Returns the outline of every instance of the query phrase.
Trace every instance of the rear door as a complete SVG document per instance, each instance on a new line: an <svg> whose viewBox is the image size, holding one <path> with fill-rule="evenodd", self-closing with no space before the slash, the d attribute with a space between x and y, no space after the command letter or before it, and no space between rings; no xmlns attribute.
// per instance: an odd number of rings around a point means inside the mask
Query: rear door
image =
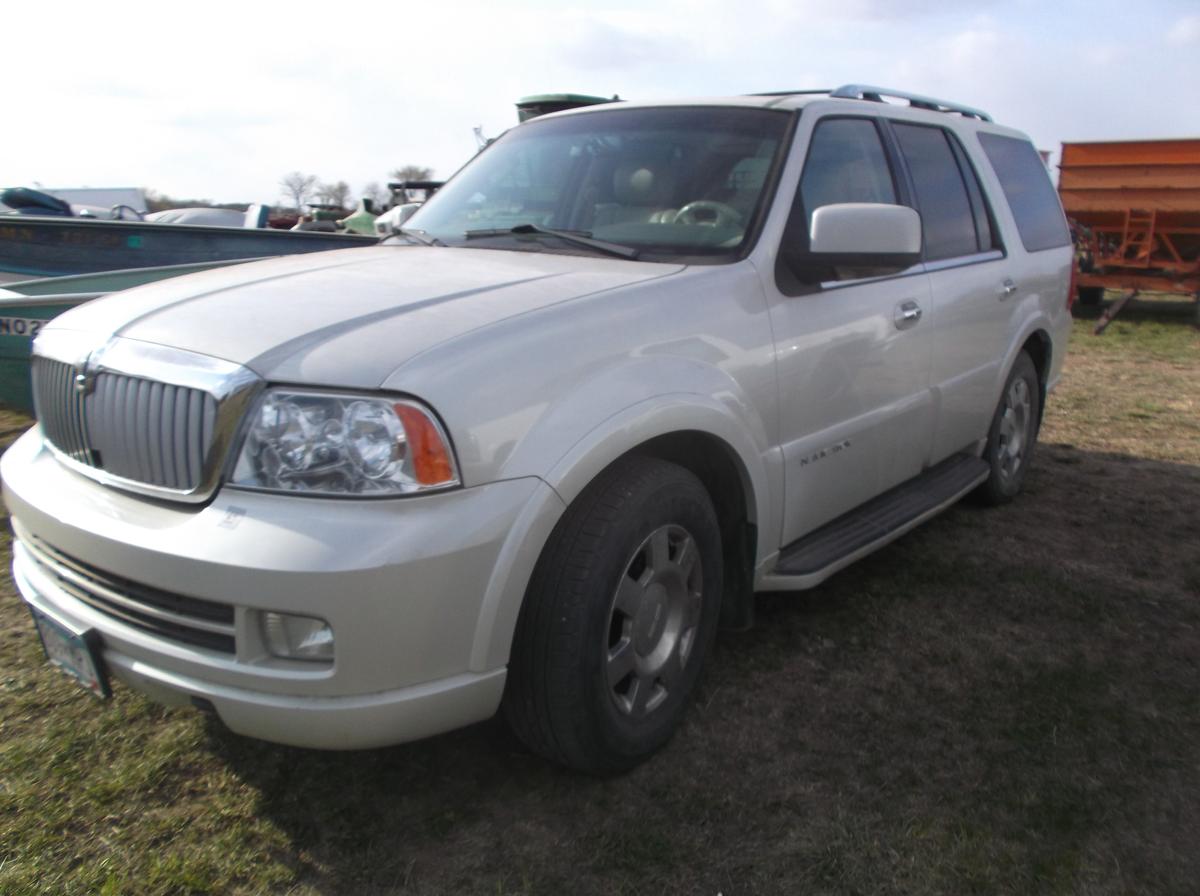
<svg viewBox="0 0 1200 896"><path fill-rule="evenodd" d="M916 206L922 217L925 262L932 298L932 388L938 410L930 457L933 463L970 446L987 433L996 400L995 385L1003 358L1020 287L1009 279L1009 268L995 222L974 168L957 136L949 129L923 123L892 120L890 126L910 177Z"/></svg>

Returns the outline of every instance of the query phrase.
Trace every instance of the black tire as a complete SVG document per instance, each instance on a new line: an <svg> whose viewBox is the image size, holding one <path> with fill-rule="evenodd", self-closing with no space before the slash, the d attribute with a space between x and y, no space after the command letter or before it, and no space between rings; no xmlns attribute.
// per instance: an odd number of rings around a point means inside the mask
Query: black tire
<svg viewBox="0 0 1200 896"><path fill-rule="evenodd" d="M1077 287L1078 303L1081 307L1089 307L1093 308L1101 305L1104 293L1104 288L1100 287Z"/></svg>
<svg viewBox="0 0 1200 896"><path fill-rule="evenodd" d="M1007 503L1019 492L1033 455L1040 423L1042 394L1036 367L1027 353L1023 350L1018 355L1009 374L992 420L983 457L990 467L990 477L975 491L975 496L985 504L996 505Z"/></svg>
<svg viewBox="0 0 1200 896"><path fill-rule="evenodd" d="M606 469L569 507L544 549L531 580L519 618L510 660L502 711L514 732L534 753L582 772L602 774L626 770L641 762L665 744L677 728L716 632L723 575L719 525L710 497L698 479L685 468L655 458L631 456ZM626 662L634 664L621 679Z"/></svg>

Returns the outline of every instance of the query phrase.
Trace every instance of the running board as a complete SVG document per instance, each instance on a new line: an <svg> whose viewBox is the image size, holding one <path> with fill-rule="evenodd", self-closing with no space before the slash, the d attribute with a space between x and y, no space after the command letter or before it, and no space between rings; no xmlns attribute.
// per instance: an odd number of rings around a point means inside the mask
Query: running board
<svg viewBox="0 0 1200 896"><path fill-rule="evenodd" d="M796 590L811 587L863 556L887 544L952 504L986 480L989 474L989 465L977 456L957 454L791 544L781 552L775 569L760 580L758 590Z"/></svg>

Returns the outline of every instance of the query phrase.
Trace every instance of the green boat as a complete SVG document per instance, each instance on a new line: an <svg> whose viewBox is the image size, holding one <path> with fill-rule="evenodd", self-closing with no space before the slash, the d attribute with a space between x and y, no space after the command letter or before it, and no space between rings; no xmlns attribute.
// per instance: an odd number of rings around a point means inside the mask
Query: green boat
<svg viewBox="0 0 1200 896"><path fill-rule="evenodd" d="M31 386L30 359L32 342L45 323L68 309L113 292L186 274L253 261L257 259L242 259L234 261L220 261L120 270L78 275L35 279L0 284L0 406L33 414Z"/></svg>
<svg viewBox="0 0 1200 896"><path fill-rule="evenodd" d="M528 96L519 99L516 104L519 122L524 122L533 118L550 113L588 106L621 101L615 94L612 98L579 94L560 93L558 94L544 94Z"/></svg>
<svg viewBox="0 0 1200 896"><path fill-rule="evenodd" d="M228 227L127 220L109 220L15 214L0 216L0 271L31 277L59 276L135 268L230 261L248 258L315 252L374 245L379 237L351 233L302 230L280 230L264 227Z"/></svg>

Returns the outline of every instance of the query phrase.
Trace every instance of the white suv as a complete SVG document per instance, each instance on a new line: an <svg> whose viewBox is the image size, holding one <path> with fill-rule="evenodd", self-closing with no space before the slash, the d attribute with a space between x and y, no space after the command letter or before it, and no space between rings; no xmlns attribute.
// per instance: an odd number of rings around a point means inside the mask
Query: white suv
<svg viewBox="0 0 1200 896"><path fill-rule="evenodd" d="M719 624L748 625L755 591L806 589L974 490L991 503L1010 499L1026 474L1046 393L1059 376L1069 327L1070 234L1045 168L1028 139L967 106L851 85L834 91L653 104L615 104L539 118L511 130L466 167L382 246L271 260L143 286L68 312L44 328L35 345L34 378L39 424L3 456L4 493L16 533L13 574L51 659L103 696L112 676L162 701L198 705L245 735L318 748L360 748L409 740L488 718L500 708L532 750L581 770L626 769L662 745L677 726Z"/></svg>

